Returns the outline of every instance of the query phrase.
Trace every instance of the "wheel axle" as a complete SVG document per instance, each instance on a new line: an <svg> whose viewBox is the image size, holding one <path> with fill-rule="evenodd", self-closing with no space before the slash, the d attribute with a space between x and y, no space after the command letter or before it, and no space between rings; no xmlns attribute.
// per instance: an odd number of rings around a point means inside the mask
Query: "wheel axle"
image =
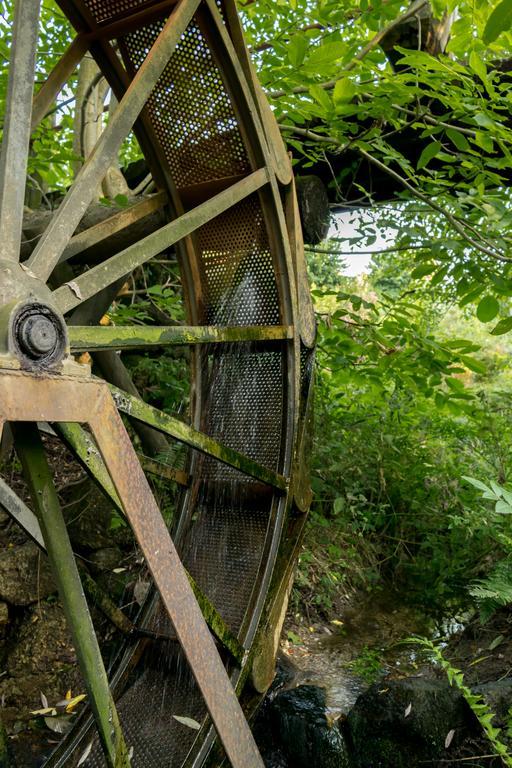
<svg viewBox="0 0 512 768"><path fill-rule="evenodd" d="M65 358L67 344L65 327L62 319L53 309L41 303L29 303L16 307L11 314L9 334L13 350L24 368L53 368Z"/></svg>

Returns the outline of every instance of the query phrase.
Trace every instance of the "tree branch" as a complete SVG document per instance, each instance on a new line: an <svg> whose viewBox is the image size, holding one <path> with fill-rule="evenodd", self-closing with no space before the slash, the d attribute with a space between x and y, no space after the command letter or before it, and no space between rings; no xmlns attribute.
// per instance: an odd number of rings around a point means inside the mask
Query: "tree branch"
<svg viewBox="0 0 512 768"><path fill-rule="evenodd" d="M462 224L455 216L418 189L406 179L360 147L354 147L357 152L371 163L389 175L397 181L415 197L425 203L431 208L442 215L461 236L473 247L491 258L506 262L512 262L512 258L508 257L501 253L490 249L494 247L491 244L485 245L478 242L466 233L465 224ZM475 232L474 228L469 225L466 228L470 228ZM484 238L481 239L485 242Z"/></svg>
<svg viewBox="0 0 512 768"><path fill-rule="evenodd" d="M422 120L432 125L443 126L441 127L452 129L474 138L476 137L476 131L471 129L465 128L436 119L426 112L419 113L396 104L392 104L392 108L393 108L409 116L414 117L418 120Z"/></svg>
<svg viewBox="0 0 512 768"><path fill-rule="evenodd" d="M391 168L357 145L353 145L353 150L398 182L416 198L423 202L432 209L441 214L462 237L466 242L476 249L494 260L499 260L503 262L512 262L512 258L506 256L483 238L473 226L460 220L453 214L437 203L430 197L419 190L405 178ZM281 130L290 131L315 141L326 143L339 147L338 151L346 149L348 145L331 136L324 136L308 130L289 125L280 125ZM470 236L467 230L471 231L481 242Z"/></svg>
<svg viewBox="0 0 512 768"><path fill-rule="evenodd" d="M383 38L393 29L405 20L418 13L424 7L428 4L428 0L415 0L407 10L400 16L396 18L374 36L356 55L344 68L343 71L345 73L354 69L358 62L379 45ZM294 94L302 94L309 93L309 86L298 86L288 91L284 90L276 91L271 91L266 94L271 98L280 98L287 95ZM329 90L333 89L340 78L322 83L316 84L325 90Z"/></svg>

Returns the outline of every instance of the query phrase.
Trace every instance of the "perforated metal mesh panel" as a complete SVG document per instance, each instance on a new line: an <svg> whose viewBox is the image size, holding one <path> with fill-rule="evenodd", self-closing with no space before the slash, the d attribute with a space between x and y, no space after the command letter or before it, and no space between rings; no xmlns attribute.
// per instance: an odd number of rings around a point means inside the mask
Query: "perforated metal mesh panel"
<svg viewBox="0 0 512 768"><path fill-rule="evenodd" d="M245 454L272 469L277 469L280 454L283 407L282 389L283 385L282 356L279 351L252 351L245 347L227 352L218 352L212 355L208 383L208 394L204 409L205 415L204 427L206 432L219 439L229 446ZM247 477L225 465L205 459L205 476L250 481Z"/></svg>
<svg viewBox="0 0 512 768"><path fill-rule="evenodd" d="M163 644L145 659L145 670L128 688L117 704L118 710L126 740L133 750L131 763L133 768L169 768L180 765L193 743L197 732L192 728L179 722L174 716L190 718L201 723L206 715L206 709L199 690L180 649ZM83 765L89 768L105 768L106 763L99 742L95 739L90 753ZM71 762L66 764L66 768L74 768L80 760L79 750Z"/></svg>
<svg viewBox="0 0 512 768"><path fill-rule="evenodd" d="M183 513L187 523L179 546L183 562L234 632L238 632L261 585L261 573L273 534L275 500L271 491L242 473L212 459L202 458L194 464L194 484ZM155 148L178 190L251 173L249 154L237 120L237 114L207 40L195 19L183 36L146 105L145 112L157 144ZM205 432L272 469L281 472L287 439L284 427L290 380L285 343L272 345L244 344L206 348L199 395L200 413L195 414ZM188 288L201 296L205 323L216 325L271 325L283 322L274 261L260 198L256 193L198 230L193 237L201 283ZM176 722L174 714L202 720L206 711L182 652L177 647L146 659L146 668L120 698L119 709L128 744L134 747L133 768L179 768L197 732ZM132 74L139 69L166 21L162 19L144 25L119 40L127 70ZM143 0L85 0L98 23L146 6ZM86 768L102 768L105 764L97 742L85 764ZM172 632L169 622L159 613L154 621Z"/></svg>
<svg viewBox="0 0 512 768"><path fill-rule="evenodd" d="M109 21L128 15L132 12L140 10L143 8L154 4L155 0L85 0L85 4L97 23Z"/></svg>
<svg viewBox="0 0 512 768"><path fill-rule="evenodd" d="M164 154L172 169L174 181L178 187L186 187L193 184L246 173L250 171L247 156L230 99L224 87L220 70L215 63L207 43L196 22L192 22L162 75L147 104L147 109L154 130ZM139 68L163 26L163 21L150 24L128 35L123 39L127 50L131 67L135 70Z"/></svg>
<svg viewBox="0 0 512 768"><path fill-rule="evenodd" d="M257 195L252 195L198 230L196 238L201 255L205 280L205 300L207 304L207 322L220 325L241 325L278 324L280 320L279 301L274 268L260 202Z"/></svg>

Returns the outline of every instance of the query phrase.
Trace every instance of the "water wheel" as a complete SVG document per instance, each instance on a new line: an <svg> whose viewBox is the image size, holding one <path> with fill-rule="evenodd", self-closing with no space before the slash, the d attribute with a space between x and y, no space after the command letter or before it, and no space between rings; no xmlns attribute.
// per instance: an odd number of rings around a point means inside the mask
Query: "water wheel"
<svg viewBox="0 0 512 768"><path fill-rule="evenodd" d="M1 161L0 200L0 318L0 428L8 422L31 494L31 510L2 479L0 503L49 555L87 690L89 708L43 764L47 766L199 766L209 760L247 767L262 764L238 699L247 708L270 683L282 612L309 500L306 464L314 321L308 290L291 164L245 49L234 0L57 0L77 34L44 85L33 95L39 0L17 0ZM84 593L94 595L94 582L77 569L40 431L56 432L129 522L155 582L136 617L128 618L105 597L101 607L124 635L107 673ZM30 133L47 112L85 54L93 57L119 103L87 160L27 260L19 259ZM100 325L126 276L172 249L177 253L187 324ZM191 380L188 420L149 405L139 396L118 353L158 348L163 356L178 346L187 348ZM133 129L156 186L154 194L77 234L77 228L124 139ZM187 448L184 467L140 458L130 439L136 426L141 440L158 434ZM178 483L171 539L142 468ZM119 249L116 238L156 210L166 219L157 228ZM93 375L82 357L87 351L105 376ZM102 255L92 264L86 259L92 248Z"/></svg>

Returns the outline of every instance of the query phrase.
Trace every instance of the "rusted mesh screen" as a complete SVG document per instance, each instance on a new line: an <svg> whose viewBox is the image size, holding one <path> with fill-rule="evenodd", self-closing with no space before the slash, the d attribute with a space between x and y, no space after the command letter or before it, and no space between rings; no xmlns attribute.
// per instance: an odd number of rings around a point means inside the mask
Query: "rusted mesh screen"
<svg viewBox="0 0 512 768"><path fill-rule="evenodd" d="M222 76L198 24L194 20L187 30L148 101L147 108L156 136L171 168L175 184L180 187L246 173L250 170L247 157L231 101L223 83ZM124 39L130 65L135 71L139 68L163 26L162 21L147 25L128 35Z"/></svg>
<svg viewBox="0 0 512 768"><path fill-rule="evenodd" d="M258 592L272 528L273 494L247 476L214 460L202 459L196 463L194 492L183 512L189 520L180 544L183 562L235 633L240 627ZM252 172L234 107L205 35L195 19L187 30L145 107L161 154L178 189ZM206 353L201 390L201 428L227 445L277 471L280 467L283 449L287 383L287 357L278 345L271 348L250 344L214 347ZM202 284L191 287L203 297L205 322L216 325L263 325L280 323L281 315L275 270L260 198L256 193L202 228L194 236ZM182 764L197 732L178 723L172 715L191 717L201 722L206 710L182 652L175 643L154 651L118 704L128 744L134 746L133 768L174 768ZM164 24L164 20L148 23L119 40L128 70L134 73L141 65ZM145 5L138 0L85 0L97 21L102 21ZM99 744L95 744L85 764L86 768L101 768L105 765ZM162 614L155 619L172 632Z"/></svg>
<svg viewBox="0 0 512 768"><path fill-rule="evenodd" d="M99 23L110 21L126 16L132 13L154 4L156 0L85 0L85 4L96 22Z"/></svg>

